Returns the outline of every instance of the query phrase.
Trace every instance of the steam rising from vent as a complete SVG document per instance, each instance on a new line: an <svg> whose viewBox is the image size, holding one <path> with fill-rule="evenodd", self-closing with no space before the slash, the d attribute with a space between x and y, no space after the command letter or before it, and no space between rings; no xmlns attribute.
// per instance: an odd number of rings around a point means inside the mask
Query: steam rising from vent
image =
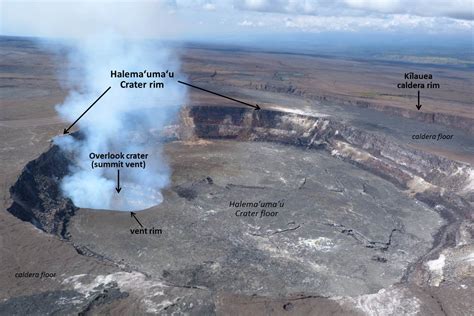
<svg viewBox="0 0 474 316"><path fill-rule="evenodd" d="M167 185L169 180L170 170L161 152L162 146L159 137L164 127L175 118L180 106L184 104L186 96L185 88L177 83L174 78L159 78L165 88L120 88L121 80L152 82L154 78L111 78L111 71L143 72L166 71L179 72L179 64L170 51L154 42L141 40L126 40L115 34L107 33L80 41L72 49L69 57L70 65L66 82L70 92L64 102L56 107L60 115L69 122L74 122L109 86L113 87L79 121L74 127L79 129L80 135L76 137L67 135L55 138L54 143L74 157L75 163L70 169L70 174L62 179L61 186L64 195L72 199L76 206L86 208L123 210L128 211L144 209L162 202L161 189ZM147 153L146 169L134 168L123 168L120 173L122 190L119 195L115 190L117 183L117 168L91 168L90 153L108 153Z"/></svg>

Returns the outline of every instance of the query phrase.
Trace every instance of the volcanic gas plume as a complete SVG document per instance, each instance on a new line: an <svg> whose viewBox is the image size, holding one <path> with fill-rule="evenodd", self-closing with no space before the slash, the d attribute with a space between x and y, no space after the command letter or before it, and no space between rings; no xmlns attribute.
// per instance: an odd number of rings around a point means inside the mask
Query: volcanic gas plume
<svg viewBox="0 0 474 316"><path fill-rule="evenodd" d="M174 78L161 78L164 88L120 88L121 79L112 77L110 71L147 72L172 70L175 74L179 72L179 63L169 50L154 42L142 40L127 40L115 34L105 33L78 42L70 48L68 72L66 84L70 92L64 102L56 107L61 117L70 122L75 121L93 101L110 86L110 90L78 121L73 130L78 129L79 134L56 137L54 141L61 149L74 156L74 163L70 168L70 174L62 179L61 186L64 195L70 198L76 206L84 208L109 209L128 211L144 209L160 203L163 199L160 190L168 184L170 172L169 168L161 152L161 145L158 137L164 126L175 118L180 106L185 103L186 93L185 88L177 83ZM115 192L116 184L117 168L91 168L90 153L110 153L147 153L146 168L125 168L121 170L121 193Z"/></svg>

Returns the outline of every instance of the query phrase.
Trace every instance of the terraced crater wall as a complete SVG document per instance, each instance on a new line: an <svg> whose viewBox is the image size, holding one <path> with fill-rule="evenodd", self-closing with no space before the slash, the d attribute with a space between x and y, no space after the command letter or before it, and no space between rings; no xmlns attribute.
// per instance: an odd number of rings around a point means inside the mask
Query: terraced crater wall
<svg viewBox="0 0 474 316"><path fill-rule="evenodd" d="M474 129L473 120L470 118L457 115L440 112L431 112L417 111L415 108L409 109L391 106L370 100L364 100L360 98L355 100L353 98L349 99L330 95L319 95L293 86L281 85L277 85L268 83L264 84L258 83L250 83L246 88L262 91L267 91L272 92L289 94L314 100L321 102L330 102L336 104L355 106L362 108L367 108L385 112L391 114L413 119L423 122L445 125L451 127L460 128L474 135Z"/></svg>
<svg viewBox="0 0 474 316"><path fill-rule="evenodd" d="M244 141L268 141L328 151L334 157L352 163L393 183L400 188L407 191L408 195L435 209L447 221L435 237L434 247L420 261L435 257L442 248L455 246L460 225L466 220L473 220L472 203L474 199L472 187L472 169L470 165L440 157L405 146L384 136L364 131L327 117L319 117L279 111L257 110L238 108L219 108L203 106L189 108L183 112L184 132L181 134L189 137L191 129L196 138L234 139Z"/></svg>
<svg viewBox="0 0 474 316"><path fill-rule="evenodd" d="M186 140L199 138L212 139L233 139L239 141L260 141L275 142L312 149L326 150L335 158L345 160L371 172L395 184L409 193L413 197L433 207L447 219L448 225L459 225L463 219L473 218L470 203L473 199L471 184L472 170L469 165L453 161L404 146L386 137L363 131L326 117L318 117L273 110L257 110L235 107L193 106L182 110L180 123L169 128L168 140ZM59 186L60 179L68 173L68 167L72 160L63 153L58 147L53 145L48 151L35 160L27 164L15 185L10 190L14 202L8 211L22 220L30 222L42 230L67 238L66 224L76 209L71 200L62 196ZM452 243L455 237L440 232L446 242ZM455 231L453 227L444 231Z"/></svg>
<svg viewBox="0 0 474 316"><path fill-rule="evenodd" d="M322 148L330 151L333 156L347 160L371 171L389 180L402 188L412 190L417 193L426 189L437 187L456 192L468 192L472 170L469 165L433 155L400 144L382 136L360 130L329 118L311 116L279 111L265 110L255 111L251 109L223 107L196 106L187 109L183 114L182 122L187 122L188 132L191 128L195 136L201 138L215 138L234 139L244 141L269 141L311 148Z"/></svg>

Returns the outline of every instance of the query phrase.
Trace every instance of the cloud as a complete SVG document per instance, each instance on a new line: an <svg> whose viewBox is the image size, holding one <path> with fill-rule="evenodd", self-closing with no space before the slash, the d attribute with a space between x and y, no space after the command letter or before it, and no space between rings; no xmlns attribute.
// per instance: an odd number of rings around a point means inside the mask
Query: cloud
<svg viewBox="0 0 474 316"><path fill-rule="evenodd" d="M322 12L326 11L327 8L335 8L334 4L329 1L314 1L282 0L276 0L272 1L268 0L235 0L234 3L235 7L242 10L265 12L283 13L304 14L318 14Z"/></svg>
<svg viewBox="0 0 474 316"><path fill-rule="evenodd" d="M310 32L341 31L351 32L366 31L387 31L391 32L404 31L417 31L423 33L435 33L472 32L474 25L472 0L417 0L336 0L332 1L324 0L234 0L235 8L246 13L245 19L237 25L257 28L260 24L272 30L284 30Z"/></svg>
<svg viewBox="0 0 474 316"><path fill-rule="evenodd" d="M203 9L208 11L212 11L216 10L216 8L215 4L211 3L206 3L203 5Z"/></svg>
<svg viewBox="0 0 474 316"><path fill-rule="evenodd" d="M472 0L416 0L336 0L332 1L324 0L250 0L235 0L234 3L236 8L243 10L265 12L284 13L306 15L329 16L357 16L375 14L405 14L428 17L446 17L455 19L474 20L474 12Z"/></svg>
<svg viewBox="0 0 474 316"><path fill-rule="evenodd" d="M127 37L168 38L191 40L232 35L238 33L243 37L250 34L245 32L263 32L270 33L287 31L298 32L348 31L355 32L362 30L387 31L410 30L411 26L423 33L435 33L472 32L474 25L472 0L272 0L140 0L136 1L88 0L74 0L52 1L44 0L2 0L2 6L0 12L0 34L16 35L47 36L51 34L67 37L76 37L94 33L105 25ZM119 14L113 15L105 14L112 9ZM92 3L94 10L89 10Z"/></svg>
<svg viewBox="0 0 474 316"><path fill-rule="evenodd" d="M266 28L278 32L290 31L295 32L320 33L325 32L377 32L397 32L439 34L458 32L464 33L472 31L473 25L473 21L459 20L443 17L423 17L404 14L395 14L388 16L382 15L360 16L325 16L303 15L275 14L268 14L249 17L238 23L239 26L249 28L259 29Z"/></svg>
<svg viewBox="0 0 474 316"><path fill-rule="evenodd" d="M139 38L156 37L171 37L178 36L183 30L179 28L180 24L174 22L174 16L168 11L176 9L176 5L169 1L158 1L140 0L136 2L103 0L94 1L90 0L77 1L73 0L54 1L40 0L0 0L0 34L66 37L84 38L104 30L117 32L127 37Z"/></svg>
<svg viewBox="0 0 474 316"><path fill-rule="evenodd" d="M472 0L416 0L418 1L408 0L344 0L344 3L350 8L362 10L368 12L374 12L390 14L407 14L420 16L443 17L447 17L457 19L474 20L474 6Z"/></svg>
<svg viewBox="0 0 474 316"><path fill-rule="evenodd" d="M239 26L254 27L261 27L265 25L262 21L258 21L254 22L254 21L245 20L238 23Z"/></svg>

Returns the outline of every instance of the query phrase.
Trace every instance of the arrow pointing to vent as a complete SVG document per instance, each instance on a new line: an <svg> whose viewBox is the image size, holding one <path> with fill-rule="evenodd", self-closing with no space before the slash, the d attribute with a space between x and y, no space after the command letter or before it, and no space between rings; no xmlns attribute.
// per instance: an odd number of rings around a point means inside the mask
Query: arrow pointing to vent
<svg viewBox="0 0 474 316"><path fill-rule="evenodd" d="M131 217L133 217L138 223L142 228L143 226L137 218L136 215L136 213L132 212L131 213Z"/></svg>
<svg viewBox="0 0 474 316"><path fill-rule="evenodd" d="M120 170L117 170L117 187L115 188L118 194L119 192L120 194L120 192L122 188L120 186Z"/></svg>

